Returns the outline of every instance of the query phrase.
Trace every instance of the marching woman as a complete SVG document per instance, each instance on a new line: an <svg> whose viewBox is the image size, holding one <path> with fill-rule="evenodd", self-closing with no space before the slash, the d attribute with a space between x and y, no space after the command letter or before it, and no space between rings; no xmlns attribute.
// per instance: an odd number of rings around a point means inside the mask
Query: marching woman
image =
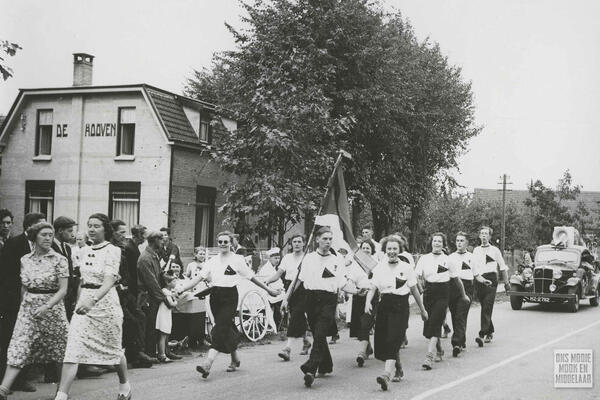
<svg viewBox="0 0 600 400"><path fill-rule="evenodd" d="M372 284L369 281L369 275L361 268L357 262L353 261L347 265L346 273L349 280L353 282L358 291L352 294L350 330L349 337L359 339L359 351L356 358L357 365L361 368L364 364L365 360L373 351L370 341L370 332L375 322L374 318L379 300L379 295L372 296L371 303L371 308L373 311L369 313L365 312L365 306L368 290ZM375 258L375 249L371 240L360 243L359 250Z"/></svg>
<svg viewBox="0 0 600 400"><path fill-rule="evenodd" d="M272 296L277 296L278 292L271 289L255 278L253 272L247 265L243 256L232 253L233 235L229 232L221 232L216 237L220 253L208 260L197 278L190 281L179 288L178 294L193 288L202 280L210 280L212 288L210 295L210 305L215 324L211 332L212 343L207 358L207 362L203 365L198 365L196 369L204 379L208 377L212 365L219 353L231 354L231 363L226 372L233 372L241 365L237 353L238 340L239 335L233 322L238 306L238 293L237 286L242 278L250 280Z"/></svg>
<svg viewBox="0 0 600 400"><path fill-rule="evenodd" d="M459 287L462 299L469 301L464 292L464 288L459 278L455 269L451 268L448 257L443 251L446 246L446 237L444 233L439 232L432 234L431 241L432 252L422 256L419 260L415 269L416 274L424 280L424 286L423 303L428 314L428 318L424 325L423 334L429 341L428 350L425 361L422 365L423 369L427 370L431 370L434 359L434 350L437 350L435 361L441 361L444 354L440 341L442 326L445 318L448 305L449 295L449 282L451 278L456 278L456 283Z"/></svg>
<svg viewBox="0 0 600 400"><path fill-rule="evenodd" d="M375 358L385 362L384 373L376 378L383 391L387 390L390 379L393 373L392 381L399 381L403 374L399 353L400 346L405 340L409 317L409 307L408 294L412 294L420 310L423 321L427 321L428 315L421 300L421 296L417 288L417 278L415 272L410 264L399 259L403 246L400 238L392 235L382 240L381 247L387 257L374 268L371 280L372 287L367 296L365 306L365 313L373 313L371 301L377 289L381 294L381 299L376 313L375 334L374 342L375 346Z"/></svg>
<svg viewBox="0 0 600 400"><path fill-rule="evenodd" d="M306 355L310 349L311 345L310 341L306 338L307 322L305 310L306 306L306 293L303 285L300 285L294 292L289 301L289 312L287 334L287 341L286 345L282 351L278 353L278 356L285 361L289 361L291 357L291 350L293 346L303 340L303 347L300 355ZM305 240L304 236L300 234L295 234L291 239L292 253L286 254L281 261L280 266L274 275L267 280L267 284L274 282L282 277L284 280L284 286L287 291L294 280L298 272L298 267L302 260L304 253Z"/></svg>
<svg viewBox="0 0 600 400"><path fill-rule="evenodd" d="M316 232L317 250L308 254L304 260L295 286L303 284L306 291L306 310L308 318L308 322L313 334L313 344L309 359L300 367L304 375L304 383L306 387L312 386L316 373L324 374L333 372L333 363L326 338L332 326L335 322L335 316L338 292L346 286L347 281L344 274L344 261L341 257L334 255L330 251L333 237L331 229L327 227L322 227ZM287 308L287 300L296 287L291 286L281 308Z"/></svg>
<svg viewBox="0 0 600 400"><path fill-rule="evenodd" d="M121 249L107 242L112 238L112 228L106 215L98 213L90 216L87 223L89 238L93 244L81 249L80 269L81 277L80 293L70 325L60 383L55 400L64 400L68 398L68 394L77 372L78 364L107 365L115 365L119 380L118 400L131 400L131 388L128 380L127 363L122 346L122 336L123 314L116 289L115 284L119 279L119 269L121 258Z"/></svg>
<svg viewBox="0 0 600 400"><path fill-rule="evenodd" d="M54 229L51 224L43 222L34 225L27 230L27 237L32 238L34 245L34 251L21 258L21 282L24 290L14 330L7 354L7 367L0 388L0 399L4 400L8 397L9 390L23 367L34 364L57 364L61 362L64 356L68 324L63 299L67 292L69 272L67 260L51 248L54 236Z"/></svg>

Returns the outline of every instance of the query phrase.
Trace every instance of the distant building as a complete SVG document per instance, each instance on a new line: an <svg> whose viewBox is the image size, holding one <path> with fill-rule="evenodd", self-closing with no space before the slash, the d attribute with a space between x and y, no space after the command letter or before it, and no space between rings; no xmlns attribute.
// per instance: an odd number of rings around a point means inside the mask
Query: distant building
<svg viewBox="0 0 600 400"><path fill-rule="evenodd" d="M0 179L0 207L6 207L14 213L16 226L20 226L24 213L37 211L45 213L49 220L58 215L66 215L76 219L82 230L88 216L97 211L125 221L129 226L140 223L152 229L169 226L173 236L185 255L191 255L194 245L212 246L215 232L222 224L215 210L224 202L220 187L234 178L221 170L209 156L207 150L214 136L237 127L236 121L221 116L211 125L216 108L212 104L178 95L146 84L92 86L93 56L78 52L74 57L73 87L21 89L4 121L0 125L0 150L2 159Z"/></svg>

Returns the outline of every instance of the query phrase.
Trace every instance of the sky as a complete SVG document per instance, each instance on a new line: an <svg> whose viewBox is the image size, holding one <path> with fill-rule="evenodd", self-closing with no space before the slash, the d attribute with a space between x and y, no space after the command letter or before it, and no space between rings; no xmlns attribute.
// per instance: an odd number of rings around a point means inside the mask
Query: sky
<svg viewBox="0 0 600 400"><path fill-rule="evenodd" d="M499 188L502 174L508 174L511 189L525 189L529 181L538 179L548 186L554 186L565 170L570 170L576 184L582 185L584 190L600 191L600 180L596 176L600 168L600 120L597 116L600 109L600 27L596 20L600 12L600 2L593 0L564 1L550 0L382 0L386 9L400 11L411 23L418 38L438 42L451 64L461 68L465 80L471 82L475 100L477 124L483 127L481 133L469 142L468 151L459 158L459 170L452 173L469 191L475 188ZM14 77L0 84L0 114L7 113L20 88L71 86L72 82L72 52L86 52L94 55L94 85L146 83L178 93L194 69L209 67L213 53L234 48L234 42L224 23L239 27L242 10L236 0L189 0L157 1L153 0L87 1L76 0L18 1L0 0L0 38L19 43L24 48L7 61L16 73Z"/></svg>

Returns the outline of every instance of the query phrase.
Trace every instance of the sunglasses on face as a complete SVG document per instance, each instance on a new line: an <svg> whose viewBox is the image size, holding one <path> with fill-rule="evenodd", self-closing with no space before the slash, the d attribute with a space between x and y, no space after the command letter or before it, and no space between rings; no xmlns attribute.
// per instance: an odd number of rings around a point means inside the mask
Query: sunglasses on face
<svg viewBox="0 0 600 400"><path fill-rule="evenodd" d="M228 244L231 243L227 240L218 240L218 244Z"/></svg>

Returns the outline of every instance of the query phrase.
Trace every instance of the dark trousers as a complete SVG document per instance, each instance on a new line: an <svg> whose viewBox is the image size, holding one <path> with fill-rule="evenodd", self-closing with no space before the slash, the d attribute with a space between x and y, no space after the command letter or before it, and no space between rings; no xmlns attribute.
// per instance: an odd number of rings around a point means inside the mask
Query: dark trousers
<svg viewBox="0 0 600 400"><path fill-rule="evenodd" d="M122 343L125 350L126 357L131 360L137 359L139 353L145 351L146 314L137 306L137 296L129 292L119 292L119 295L124 316L123 323L123 332Z"/></svg>
<svg viewBox="0 0 600 400"><path fill-rule="evenodd" d="M68 277L68 286L67 293L63 299L64 304L67 316L67 320L70 322L72 317L77 300L78 288L79 288L80 280L78 277Z"/></svg>
<svg viewBox="0 0 600 400"><path fill-rule="evenodd" d="M308 322L313 334L313 344L309 359L301 366L301 370L305 373L330 373L333 369L333 362L327 342L327 336L331 334L332 325L335 324L335 315L337 303L337 294L325 291L317 290L307 290L307 309Z"/></svg>
<svg viewBox="0 0 600 400"><path fill-rule="evenodd" d="M473 296L473 280L462 280L465 292L470 301L466 302L461 297L457 284L452 280L450 284L449 310L451 314L452 324L454 330L451 340L451 345L463 347L466 345L466 327L468 314Z"/></svg>
<svg viewBox="0 0 600 400"><path fill-rule="evenodd" d="M441 333L442 325L445 319L448 306L449 291L448 282L436 283L427 282L425 286L423 297L423 303L428 315L428 320L424 322L423 335L428 339L434 337L441 338Z"/></svg>
<svg viewBox="0 0 600 400"><path fill-rule="evenodd" d="M306 336L307 324L308 326L306 315L306 292L302 284L301 284L294 292L291 296L289 303L289 319L287 333L287 337L297 338Z"/></svg>
<svg viewBox="0 0 600 400"><path fill-rule="evenodd" d="M18 313L18 309L13 311L0 312L0 376L3 377L6 370L7 360L7 352L13 333ZM27 377L30 366L27 366L22 369L13 385L13 386L23 382L27 381Z"/></svg>
<svg viewBox="0 0 600 400"><path fill-rule="evenodd" d="M156 319L158 310L160 303L156 302L153 300L149 300L147 307L144 309L145 319L145 344L146 354L152 357L156 355L157 351L156 349L158 337L156 331Z"/></svg>
<svg viewBox="0 0 600 400"><path fill-rule="evenodd" d="M482 337L494 333L494 326L492 320L492 314L497 290L498 280L496 273L484 273L483 277L493 282L489 287L476 281L477 298L481 305L481 329L478 336Z"/></svg>
<svg viewBox="0 0 600 400"><path fill-rule="evenodd" d="M273 314L274 321L278 330L279 330L282 318L281 309L281 307L282 301L279 302L271 304L271 306Z"/></svg>

